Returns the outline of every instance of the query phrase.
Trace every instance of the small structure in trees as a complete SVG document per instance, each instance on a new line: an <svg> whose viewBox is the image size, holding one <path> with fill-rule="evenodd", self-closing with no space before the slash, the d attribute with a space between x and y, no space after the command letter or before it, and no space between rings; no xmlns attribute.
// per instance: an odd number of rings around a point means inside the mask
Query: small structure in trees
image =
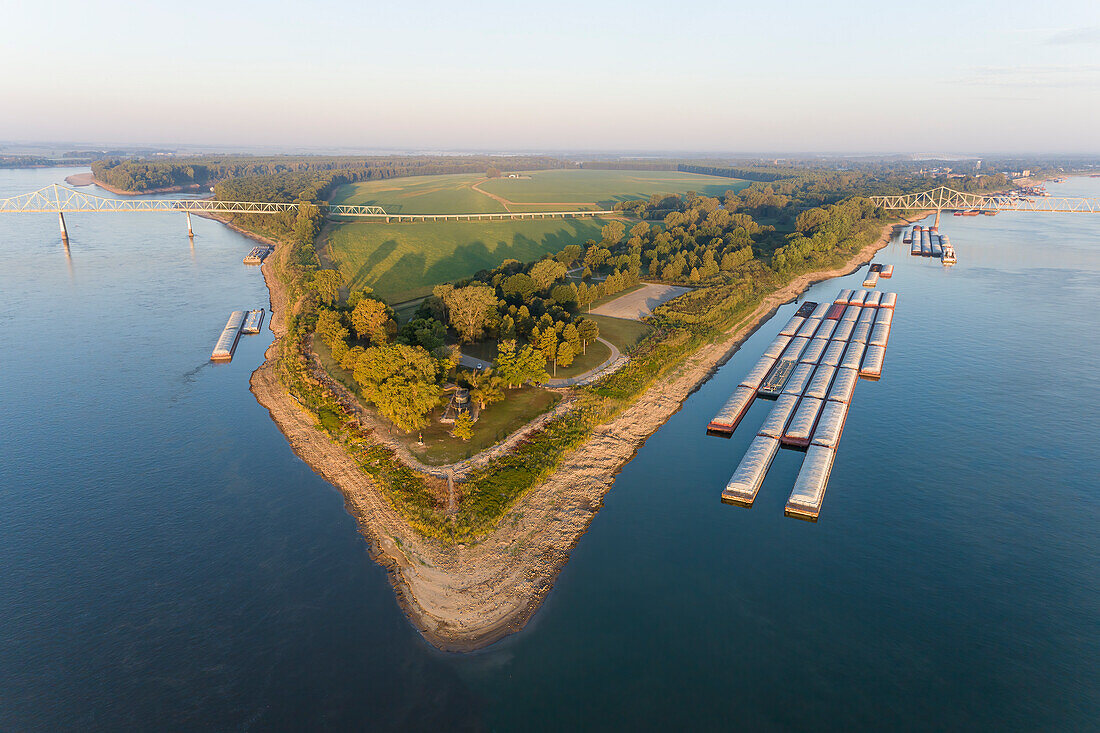
<svg viewBox="0 0 1100 733"><path fill-rule="evenodd" d="M472 421L476 421L479 415L479 411L478 407L470 398L469 390L464 388L456 388L452 395L451 399L440 418L440 422L444 424L453 424L460 415L468 415Z"/></svg>

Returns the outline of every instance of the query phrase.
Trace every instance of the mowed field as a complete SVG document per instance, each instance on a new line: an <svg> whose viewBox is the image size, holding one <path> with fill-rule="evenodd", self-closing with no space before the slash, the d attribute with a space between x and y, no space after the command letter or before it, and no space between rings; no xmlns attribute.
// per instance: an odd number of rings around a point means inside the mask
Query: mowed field
<svg viewBox="0 0 1100 733"><path fill-rule="evenodd" d="M455 221L390 223L347 220L329 225L324 257L344 274L352 288L368 286L392 304L429 294L434 285L467 277L509 258L527 262L560 250L565 246L599 238L607 219L547 220ZM648 197L654 193L680 194L689 191L715 196L747 186L748 181L675 172L651 171L546 170L523 173L521 178L486 180L479 174L457 174L401 178L344 185L335 192L332 202L379 205L390 213L497 213L610 208L615 201Z"/></svg>
<svg viewBox="0 0 1100 733"><path fill-rule="evenodd" d="M538 210L540 206L559 205L564 209L609 208L616 202L634 199L649 198L653 193L682 194L692 190L703 195L721 197L728 190L738 191L750 184L744 180L671 171L647 171L595 170L581 169L577 170L550 170L522 173L520 178L501 178L488 180L480 184L479 188L521 206L522 211Z"/></svg>
<svg viewBox="0 0 1100 733"><path fill-rule="evenodd" d="M338 187L331 202L337 204L361 204L382 206L387 213L449 214L454 213L501 213L507 211L503 205L490 197L473 189L472 185L483 179L482 175L466 174L450 174L446 175L422 176L355 183Z"/></svg>
<svg viewBox="0 0 1100 733"><path fill-rule="evenodd" d="M471 276L480 270L494 267L509 258L526 262L560 250L567 245L600 238L602 228L608 220L595 218L500 221L449 221L390 224L365 222L335 224L329 230L323 254L345 277L352 288L370 286L383 298L392 304L429 294L434 285Z"/></svg>
<svg viewBox="0 0 1100 733"><path fill-rule="evenodd" d="M332 203L379 205L389 213L399 214L531 212L535 211L608 209L617 201L650 197L654 193L681 194L692 190L704 195L721 197L727 190L741 190L750 182L737 179L666 171L609 171L580 169L522 172L519 178L486 179L479 174L456 174L402 178L363 182L341 186L335 193Z"/></svg>

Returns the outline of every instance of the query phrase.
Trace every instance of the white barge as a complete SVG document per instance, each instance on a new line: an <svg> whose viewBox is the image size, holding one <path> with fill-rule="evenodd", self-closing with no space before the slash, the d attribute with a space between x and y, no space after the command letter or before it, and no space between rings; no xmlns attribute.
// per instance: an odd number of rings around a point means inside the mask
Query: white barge
<svg viewBox="0 0 1100 733"><path fill-rule="evenodd" d="M211 354L211 361L228 361L232 359L235 348L239 339L241 327L244 322L245 316L245 311L233 311L230 316Z"/></svg>
<svg viewBox="0 0 1100 733"><path fill-rule="evenodd" d="M758 435L753 439L740 463L721 494L722 502L743 506L751 506L779 447L779 439Z"/></svg>
<svg viewBox="0 0 1100 733"><path fill-rule="evenodd" d="M817 445L810 445L785 508L785 515L816 521L819 515L825 491L827 487L835 457L835 449Z"/></svg>

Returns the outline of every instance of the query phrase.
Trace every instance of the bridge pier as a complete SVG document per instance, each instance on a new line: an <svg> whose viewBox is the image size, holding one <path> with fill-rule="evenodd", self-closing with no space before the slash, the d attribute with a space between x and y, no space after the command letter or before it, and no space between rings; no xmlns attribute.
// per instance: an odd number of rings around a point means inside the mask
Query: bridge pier
<svg viewBox="0 0 1100 733"><path fill-rule="evenodd" d="M190 212L186 212L187 225L188 235L189 238L193 239L194 237Z"/></svg>
<svg viewBox="0 0 1100 733"><path fill-rule="evenodd" d="M62 241L68 246L69 241L69 237L67 232L66 224L63 215L63 213L59 211L58 213L59 219L60 229Z"/></svg>
<svg viewBox="0 0 1100 733"><path fill-rule="evenodd" d="M941 210L937 208L934 223L934 227L939 228Z"/></svg>

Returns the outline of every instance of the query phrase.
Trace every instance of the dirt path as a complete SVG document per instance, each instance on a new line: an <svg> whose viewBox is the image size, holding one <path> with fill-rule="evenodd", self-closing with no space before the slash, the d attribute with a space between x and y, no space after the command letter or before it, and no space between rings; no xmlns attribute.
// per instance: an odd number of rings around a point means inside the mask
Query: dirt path
<svg viewBox="0 0 1100 733"><path fill-rule="evenodd" d="M599 202L514 202L482 189L479 185L491 179L485 178L469 185L474 190L501 203L509 213L512 213L510 206L586 206L599 207ZM536 212L522 212L525 213L538 213Z"/></svg>
<svg viewBox="0 0 1100 733"><path fill-rule="evenodd" d="M893 225L887 225L880 239L860 251L839 269L802 276L768 298L718 343L702 348L655 385L613 421L598 428L583 445L566 456L551 478L531 489L501 521L496 530L475 544L445 549L420 537L402 520L355 462L323 433L278 382L269 358L252 376L252 390L302 458L343 493L349 511L358 519L361 531L369 539L373 558L388 569L400 603L414 624L430 642L443 649L456 651L478 649L522 628L542 602L572 550L595 516L618 471L647 439L732 355L741 342L782 304L789 302L813 283L852 272L888 242ZM272 258L286 256L282 246L262 267L272 295L273 329L281 338L286 294L271 274Z"/></svg>

